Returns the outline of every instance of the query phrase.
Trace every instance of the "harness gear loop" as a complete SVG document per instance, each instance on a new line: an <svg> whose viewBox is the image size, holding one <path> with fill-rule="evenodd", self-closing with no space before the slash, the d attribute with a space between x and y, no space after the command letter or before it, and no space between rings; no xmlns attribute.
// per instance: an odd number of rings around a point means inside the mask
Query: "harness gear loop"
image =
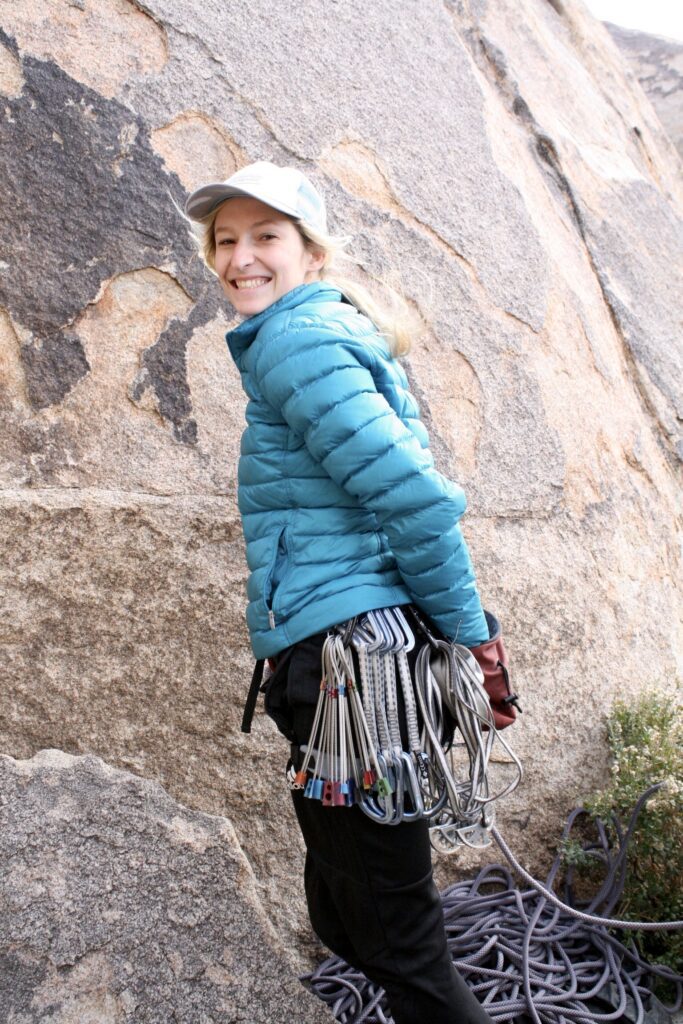
<svg viewBox="0 0 683 1024"><path fill-rule="evenodd" d="M412 678L406 653L415 647L415 636L401 608L373 610L330 631L323 644L321 685L310 735L289 773L290 785L327 806L358 804L362 811L376 822L391 825L424 817L429 819L432 846L447 853L463 845L481 847L490 845L494 820L493 803L516 788L522 776L521 763L496 728L497 711L492 710L481 667L468 648L437 638L414 609L409 608L420 632L427 640L418 653ZM512 779L493 793L489 780L490 753L500 742L515 772ZM405 710L406 745L404 750L399 712L399 693ZM350 647L356 651L360 686L356 679ZM458 740L452 740L451 720L456 723ZM462 765L456 767L454 754L458 753Z"/></svg>

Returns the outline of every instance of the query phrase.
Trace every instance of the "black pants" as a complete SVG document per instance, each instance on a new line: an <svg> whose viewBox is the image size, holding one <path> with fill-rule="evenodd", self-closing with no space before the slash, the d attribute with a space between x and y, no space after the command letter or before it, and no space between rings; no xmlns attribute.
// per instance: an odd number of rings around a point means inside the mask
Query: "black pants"
<svg viewBox="0 0 683 1024"><path fill-rule="evenodd" d="M441 901L432 877L431 856L427 825L423 820L390 826L374 822L357 807L326 807L319 801L306 798L301 791L292 791L294 806L306 846L305 887L311 924L321 940L335 953L385 989L395 1024L490 1024L490 1019L453 966L447 947ZM323 632L296 645L287 664L267 683L266 710L296 746L308 741L320 684Z"/></svg>

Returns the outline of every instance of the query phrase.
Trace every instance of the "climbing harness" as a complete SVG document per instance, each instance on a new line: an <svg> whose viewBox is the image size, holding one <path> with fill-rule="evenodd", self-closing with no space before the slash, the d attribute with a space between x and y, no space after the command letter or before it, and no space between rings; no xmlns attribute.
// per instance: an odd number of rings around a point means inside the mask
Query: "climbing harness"
<svg viewBox="0 0 683 1024"><path fill-rule="evenodd" d="M611 916L624 891L628 845L642 807L658 786L654 786L639 798L626 831L615 821L619 845L613 850L602 822L597 822L597 840L583 847L605 867L605 876L595 897L582 909L574 904L571 871L565 882L565 900L560 900L552 890L562 859L556 857L544 886L535 880L517 862L497 832L492 832L508 860L530 886L522 890L515 887L512 875L503 865L487 865L474 879L456 883L442 894L448 948L455 966L461 972L495 1023L529 1021L535 1024L591 1024L596 1021L635 1024L663 1024L683 1006L683 975L665 966L646 963L635 945L627 945L607 927L628 931L683 929L683 920L659 923L619 921ZM392 1024L383 990L338 958L332 956L303 979L326 1004L340 1024ZM653 977L669 983L674 994L673 1005L664 1007L651 991ZM579 808L570 815L562 837L565 841L578 818L586 813Z"/></svg>
<svg viewBox="0 0 683 1024"><path fill-rule="evenodd" d="M426 641L418 652L412 676L408 656L416 644L415 634L401 607L370 611L330 631L323 644L321 684L309 741L301 749L301 765L290 767L289 785L326 806L349 806L355 803L374 821L388 826L425 817L429 822L430 839L435 849L449 854L463 845L478 848L490 845L494 819L493 802L512 792L522 778L522 766L508 743L496 729L480 666L467 647L437 639L413 611L414 620ZM492 793L489 779L492 751L498 743L506 753L514 774L506 784ZM356 674L352 650L356 655L359 679ZM454 737L452 723L458 727Z"/></svg>

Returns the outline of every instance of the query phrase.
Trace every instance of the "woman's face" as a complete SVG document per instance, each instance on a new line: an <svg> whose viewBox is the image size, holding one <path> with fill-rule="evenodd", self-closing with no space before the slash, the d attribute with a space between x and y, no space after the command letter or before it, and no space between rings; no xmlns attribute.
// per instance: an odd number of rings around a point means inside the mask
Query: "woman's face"
<svg viewBox="0 0 683 1024"><path fill-rule="evenodd" d="M309 252L293 220L258 200L246 197L237 197L227 201L220 207L214 223L214 234L216 246L215 269L227 297L238 312L247 318L260 312L297 286L317 279L324 259L323 253Z"/></svg>

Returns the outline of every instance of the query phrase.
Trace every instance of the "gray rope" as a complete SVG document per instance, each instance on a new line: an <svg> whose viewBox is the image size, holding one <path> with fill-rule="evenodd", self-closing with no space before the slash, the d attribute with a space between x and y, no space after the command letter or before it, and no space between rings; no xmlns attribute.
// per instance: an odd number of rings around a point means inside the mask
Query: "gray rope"
<svg viewBox="0 0 683 1024"><path fill-rule="evenodd" d="M531 874L524 869L514 856L498 830L493 826L492 834L508 861L521 877L556 907L567 912L578 920L607 927L636 931L666 931L683 929L683 920L660 922L635 922L584 913L562 902L551 890L535 880ZM641 811L647 801L664 783L657 783L646 790L639 798L633 811L626 835L621 839L619 851L610 869L609 876L611 882L621 867L625 864L628 845Z"/></svg>
<svg viewBox="0 0 683 1024"><path fill-rule="evenodd" d="M674 1005L665 1009L675 1014L683 1003L683 977L665 966L648 964L633 945L625 945L608 927L648 930L681 928L683 922L622 922L610 916L624 891L628 847L640 810L657 785L640 796L625 832L616 820L618 848L611 848L604 825L597 820L597 842L584 848L605 867L605 876L598 892L583 910L573 904L570 880L565 883L565 901L559 899L551 889L562 864L559 854L543 886L519 866L497 831L492 834L530 887L520 892L506 866L486 866L474 879L456 883L442 894L448 947L454 962L494 1022L514 1022L521 1017L537 1024L586 1024L626 1020L641 1024L650 1016L648 1007L658 1005L650 989L655 976L670 983L676 993ZM332 956L303 979L325 1001L340 1024L393 1024L383 991L338 958ZM566 839L583 809L571 813L562 836Z"/></svg>

